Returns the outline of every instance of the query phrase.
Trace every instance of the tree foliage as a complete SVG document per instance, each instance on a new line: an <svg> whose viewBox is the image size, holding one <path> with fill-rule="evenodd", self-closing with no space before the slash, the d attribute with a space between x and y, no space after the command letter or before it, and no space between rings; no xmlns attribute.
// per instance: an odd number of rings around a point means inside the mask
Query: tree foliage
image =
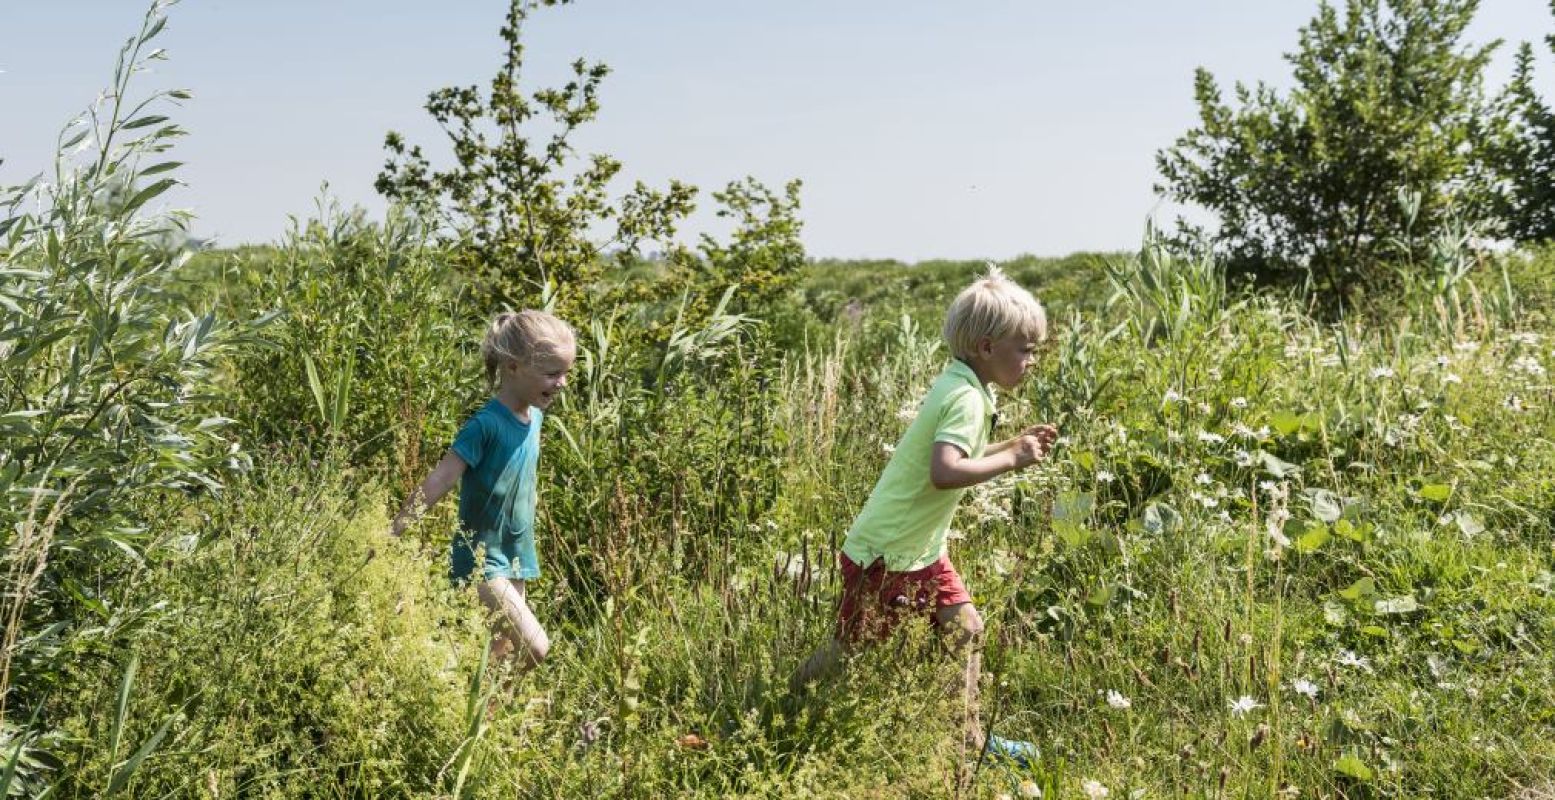
<svg viewBox="0 0 1555 800"><path fill-rule="evenodd" d="M1534 56L1532 47L1524 43L1517 53L1513 77L1499 98L1501 112L1509 121L1507 128L1489 141L1494 173L1499 180L1496 208L1507 236L1520 242L1555 239L1555 113L1534 89ZM1545 42L1551 53L1555 55L1555 33L1546 37ZM1555 2L1551 2L1551 11L1555 14Z"/></svg>
<svg viewBox="0 0 1555 800"><path fill-rule="evenodd" d="M1494 45L1466 46L1461 41L1478 5L1477 0L1352 0L1341 11L1326 2L1300 33L1298 50L1286 57L1293 70L1293 87L1285 94L1261 82L1254 89L1238 83L1228 105L1211 73L1200 68L1194 82L1201 123L1156 155L1161 182L1156 189L1174 200L1203 207L1219 216L1219 229L1209 237L1235 273L1275 281L1311 280L1317 288L1338 293L1387 280L1384 264L1413 216L1414 239L1424 239L1456 215L1472 222L1489 214L1489 179L1475 138L1503 126L1501 115L1482 97L1482 73ZM1398 200L1406 191L1420 194L1418 208L1406 209Z"/></svg>
<svg viewBox="0 0 1555 800"><path fill-rule="evenodd" d="M525 54L521 34L529 15L539 7L565 4L566 0L513 0L499 34L506 48L505 62L484 94L478 86L444 88L431 93L425 107L447 135L456 163L445 169L434 169L422 150L391 131L384 142L390 156L374 185L385 197L437 213L450 232L457 264L497 302L517 306L545 294L548 286L565 288L583 286L598 277L604 255L630 255L644 242L671 238L678 224L692 211L695 188L674 180L662 191L638 182L624 196L612 199L608 188L623 166L609 155L578 156L570 141L576 131L599 114L598 89L609 67L579 59L572 64L573 79L560 88L544 88L528 93L520 87Z"/></svg>

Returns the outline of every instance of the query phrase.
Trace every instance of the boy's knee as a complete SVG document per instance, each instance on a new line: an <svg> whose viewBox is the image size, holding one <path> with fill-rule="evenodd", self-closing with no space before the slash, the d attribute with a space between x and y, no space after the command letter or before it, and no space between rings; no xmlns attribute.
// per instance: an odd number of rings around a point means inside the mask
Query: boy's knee
<svg viewBox="0 0 1555 800"><path fill-rule="evenodd" d="M956 646L979 645L983 637L984 625L981 615L972 604L967 603L945 609L941 615L941 628L951 639L951 643Z"/></svg>

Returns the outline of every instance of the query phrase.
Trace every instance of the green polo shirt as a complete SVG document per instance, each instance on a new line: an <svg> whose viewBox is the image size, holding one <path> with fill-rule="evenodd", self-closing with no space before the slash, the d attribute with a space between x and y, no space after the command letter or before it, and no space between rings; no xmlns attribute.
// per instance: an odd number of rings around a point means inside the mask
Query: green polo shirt
<svg viewBox="0 0 1555 800"><path fill-rule="evenodd" d="M907 429L841 547L845 556L864 567L883 557L887 571L909 571L928 566L947 553L946 538L956 506L966 489L935 489L930 480L930 461L934 442L947 442L957 446L969 457L980 457L987 447L994 405L992 396L968 364L954 359L934 382L911 425Z"/></svg>

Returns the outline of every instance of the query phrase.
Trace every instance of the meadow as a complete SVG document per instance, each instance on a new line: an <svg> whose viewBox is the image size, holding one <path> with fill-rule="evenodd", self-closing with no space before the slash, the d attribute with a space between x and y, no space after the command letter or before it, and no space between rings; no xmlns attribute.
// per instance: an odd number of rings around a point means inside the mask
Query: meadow
<svg viewBox="0 0 1555 800"><path fill-rule="evenodd" d="M159 112L124 108L65 130L61 171L0 203L0 489L5 533L0 785L9 797L1148 797L1537 798L1555 796L1555 336L1555 252L1538 246L1491 252L1466 235L1434 241L1397 289L1339 316L1315 313L1311 296L1231 285L1219 261L1150 234L1137 252L1020 259L1002 265L1046 302L1054 331L1026 385L999 398L1003 432L1045 420L1062 427L1052 459L973 490L957 514L951 551L987 621L983 713L993 732L1036 742L1043 757L1029 769L962 761L944 687L956 667L922 628L852 657L843 674L795 697L787 678L833 626L837 545L947 354L937 335L945 305L984 265L811 261L769 301L742 305L742 287L691 281L650 262L561 300L581 346L571 383L546 422L539 529L544 574L529 595L554 644L547 662L516 680L482 659L487 640L474 595L444 578L454 504L446 502L401 540L386 535L391 514L486 396L476 346L493 307L449 266L452 256L425 220L401 208L378 220L328 202L275 246L194 252L179 239L189 220L154 203L178 168L162 154L181 132Z"/></svg>

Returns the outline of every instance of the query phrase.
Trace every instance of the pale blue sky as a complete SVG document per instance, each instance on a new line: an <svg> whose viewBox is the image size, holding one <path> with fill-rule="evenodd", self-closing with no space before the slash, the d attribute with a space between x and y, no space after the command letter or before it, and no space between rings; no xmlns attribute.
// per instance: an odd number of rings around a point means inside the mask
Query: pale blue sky
<svg viewBox="0 0 1555 800"><path fill-rule="evenodd" d="M602 89L602 117L576 139L583 152L608 152L626 162L626 177L661 184L674 176L703 187L701 209L689 233L711 224L709 191L748 173L775 186L792 177L804 179L805 244L815 257L998 258L1132 247L1148 215L1172 216L1153 196L1154 153L1197 121L1190 88L1193 68L1205 65L1228 87L1234 80L1287 82L1283 57L1318 4L1288 0L1101 0L1092 3L1010 0L949 3L938 0L660 0L582 0L573 6L539 11L529 31L530 86L552 82L577 55L607 62L615 70ZM187 0L173 7L162 42L171 55L140 87L189 87L196 98L173 114L192 134L176 148L188 187L171 197L198 214L196 232L225 244L276 239L292 214L309 214L322 181L342 200L382 212L371 184L383 160L382 137L391 128L429 146L442 142L421 108L428 91L445 85L485 83L501 60L497 31L506 0L267 0ZM0 0L0 183L14 183L47 167L56 132L107 83L117 45L135 29L147 4L134 0ZM1506 39L1491 75L1496 86L1504 80L1516 41L1538 39L1555 28L1547 0L1484 0L1470 40ZM1555 59L1541 45L1539 82L1547 97L1555 97Z"/></svg>

